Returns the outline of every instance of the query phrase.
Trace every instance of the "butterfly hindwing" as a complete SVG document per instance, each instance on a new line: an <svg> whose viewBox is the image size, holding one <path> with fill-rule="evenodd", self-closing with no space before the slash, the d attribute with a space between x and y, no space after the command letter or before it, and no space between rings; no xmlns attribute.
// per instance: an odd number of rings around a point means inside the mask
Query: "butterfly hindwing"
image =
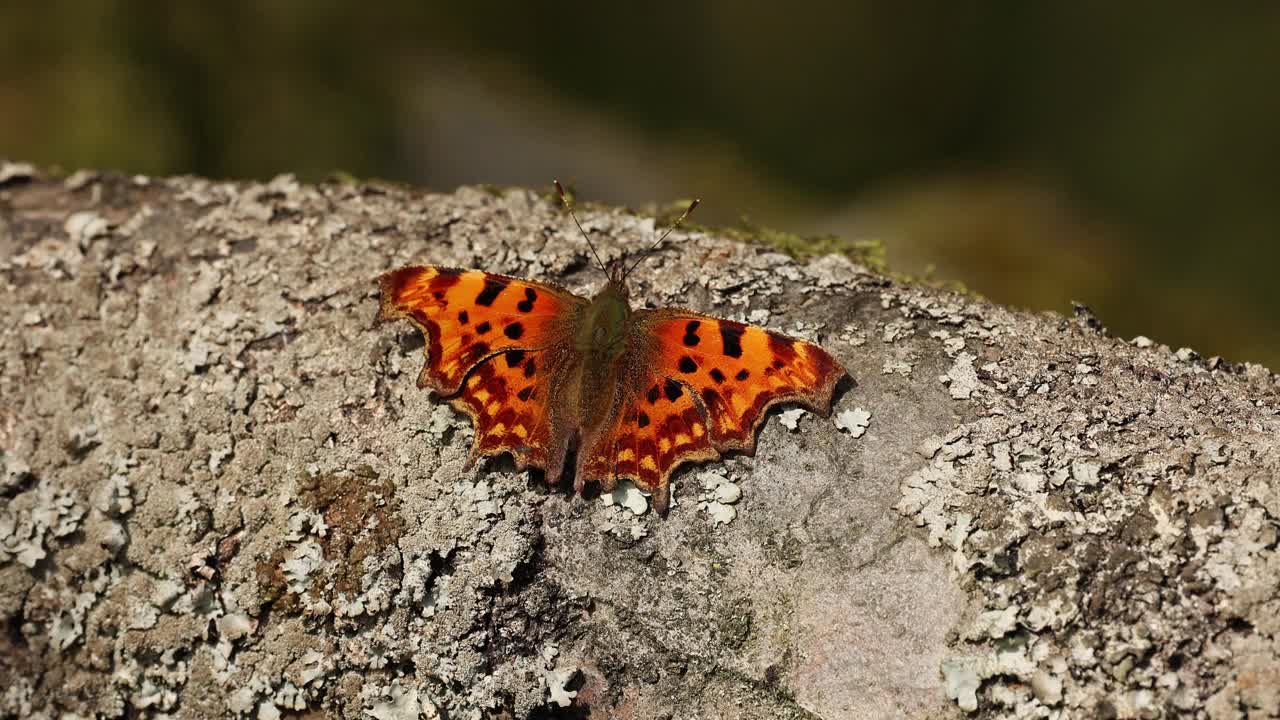
<svg viewBox="0 0 1280 720"><path fill-rule="evenodd" d="M620 395L614 418L609 425L593 437L580 454L578 469L578 485L590 480L599 481L605 489L612 489L618 478L629 477L640 487L651 492L656 510L665 515L668 503L667 481L672 471L682 462L712 460L720 456L711 443L706 412L689 385L654 372L641 372L619 384Z"/></svg>
<svg viewBox="0 0 1280 720"><path fill-rule="evenodd" d="M566 359L561 349L545 349L538 351L510 350L491 356L469 373L459 393L450 400L454 407L470 416L475 424L475 437L468 461L468 466L481 456L510 451L520 468L533 467L543 468L554 475L562 462L567 436L556 424L559 420L551 403L552 386L561 365Z"/></svg>

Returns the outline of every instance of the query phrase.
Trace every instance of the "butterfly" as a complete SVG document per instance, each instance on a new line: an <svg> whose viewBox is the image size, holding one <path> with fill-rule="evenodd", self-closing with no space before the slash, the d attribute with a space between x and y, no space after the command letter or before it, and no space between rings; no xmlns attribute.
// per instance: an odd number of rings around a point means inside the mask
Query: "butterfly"
<svg viewBox="0 0 1280 720"><path fill-rule="evenodd" d="M416 384L435 392L473 420L475 433L466 468L482 457L510 452L519 468L543 469L547 483L554 485L564 476L571 452L575 451L574 488L579 493L593 480L606 492L614 490L619 479L627 478L650 493L655 511L665 516L669 506L669 478L681 463L716 460L726 451L754 452L756 430L771 406L789 401L828 416L834 388L846 371L828 352L813 344L756 326L678 308L645 309L631 307L626 279L648 252L627 269L624 259L603 264L558 181L559 195L608 280L589 300L556 285L481 271L426 265L401 267L381 275L378 322L407 319L424 334L426 361ZM648 251L655 250L698 204L697 199Z"/></svg>

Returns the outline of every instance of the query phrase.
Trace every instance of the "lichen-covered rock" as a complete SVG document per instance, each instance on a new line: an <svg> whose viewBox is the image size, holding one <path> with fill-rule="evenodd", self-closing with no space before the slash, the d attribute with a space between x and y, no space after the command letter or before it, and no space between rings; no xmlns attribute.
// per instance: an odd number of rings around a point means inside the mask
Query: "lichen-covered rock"
<svg viewBox="0 0 1280 720"><path fill-rule="evenodd" d="M895 283L839 256L798 262L765 248L691 230L635 272L637 302L682 305L758 323L823 343L857 380L838 395L833 421L785 411L762 428L758 454L678 473L670 518L657 518L635 487L584 500L498 459L464 472L470 424L414 386L423 341L407 328L372 326L378 273L411 260L479 268L593 289L601 281L573 227L549 198L521 190L433 195L372 184L227 183L78 173L58 182L25 165L0 169L0 426L0 717L281 717L309 712L345 718L654 717L1269 717L1280 713L1279 386L1271 373L1106 338L1093 320L1019 314L951 293ZM608 255L651 242L653 219L597 207L581 217Z"/></svg>
<svg viewBox="0 0 1280 720"><path fill-rule="evenodd" d="M920 447L925 460L904 479L899 511L927 530L930 543L953 551L953 572L974 600L944 663L952 679L969 670L982 685L966 704L969 683L950 681L962 707L1010 717L1184 717L1280 717L1280 699L1273 690L1280 681L1280 635L1271 614L1280 606L1275 566L1280 517L1273 499L1280 480L1280 398L1274 376L1258 366L1212 367L1163 348L1134 349L1084 324L1061 320L1030 325L1022 332L984 342L979 389L969 416ZM1006 312L989 309L982 316L959 323L973 337L1019 322ZM905 313L929 309L936 300L913 292L902 297Z"/></svg>

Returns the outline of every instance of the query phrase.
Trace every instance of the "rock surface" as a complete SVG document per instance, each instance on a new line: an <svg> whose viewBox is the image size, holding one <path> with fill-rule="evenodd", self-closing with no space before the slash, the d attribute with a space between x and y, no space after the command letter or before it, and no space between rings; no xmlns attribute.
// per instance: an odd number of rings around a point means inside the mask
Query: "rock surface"
<svg viewBox="0 0 1280 720"><path fill-rule="evenodd" d="M501 458L464 473L470 423L414 386L423 344L409 326L373 326L377 273L416 260L548 279L588 293L600 284L580 236L551 199L531 192L464 189L448 196L368 184L222 183L195 178L45 177L29 166L0 163L0 642L0 717L75 716L470 718L1274 717L1280 714L1280 384L1270 372L1108 337L1091 316L1032 315L879 276L840 256L801 261L709 232L687 231L637 271L631 288L637 303L684 306L759 323L823 343L857 380L838 395L832 418L776 411L762 429L758 453L679 472L670 519L657 519L634 488L585 499L545 485ZM597 207L581 214L609 256L651 241L654 219Z"/></svg>

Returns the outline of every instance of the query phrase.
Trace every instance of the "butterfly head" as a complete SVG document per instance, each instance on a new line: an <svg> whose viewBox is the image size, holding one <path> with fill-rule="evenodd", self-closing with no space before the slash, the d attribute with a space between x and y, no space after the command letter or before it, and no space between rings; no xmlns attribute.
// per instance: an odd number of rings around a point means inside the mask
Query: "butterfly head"
<svg viewBox="0 0 1280 720"><path fill-rule="evenodd" d="M597 304L603 306L610 306L614 308L605 312L605 316L625 319L630 307L629 289L626 283L626 276L628 269L625 256L610 260L605 268L608 279L606 283L599 291L594 298Z"/></svg>
<svg viewBox="0 0 1280 720"><path fill-rule="evenodd" d="M600 367L606 367L624 350L631 311L628 291L624 279L625 266L621 260L615 260L606 268L610 279L597 293L586 307L575 342L578 350L588 356L589 361Z"/></svg>
<svg viewBox="0 0 1280 720"><path fill-rule="evenodd" d="M626 292L626 286L625 282L627 271L626 258L624 256L611 260L606 267L606 272L609 284L618 286L622 291L625 296Z"/></svg>

